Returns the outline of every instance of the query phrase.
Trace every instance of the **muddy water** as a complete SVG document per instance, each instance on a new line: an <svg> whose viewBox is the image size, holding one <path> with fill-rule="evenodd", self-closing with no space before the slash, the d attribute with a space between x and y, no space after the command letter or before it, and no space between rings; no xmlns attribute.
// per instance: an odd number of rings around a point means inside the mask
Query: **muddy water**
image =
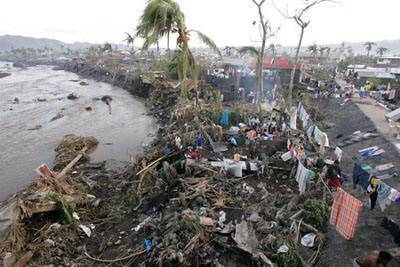
<svg viewBox="0 0 400 267"><path fill-rule="evenodd" d="M144 105L123 89L89 79L81 79L75 74L62 71L54 71L51 67L45 66L30 67L24 70L11 67L4 62L0 62L0 71L12 73L11 76L0 79L0 201L8 195L22 189L29 184L35 176L35 168L42 163L51 164L54 157L54 148L62 139L64 135L72 133L79 135L94 135L100 143L97 149L91 156L93 161L112 159L121 160L129 160L129 155L139 152L145 144L151 140L151 135L156 131L156 126L153 120L144 114L145 110ZM93 99L100 98L105 95L110 95L113 99L111 103L112 111L110 115L108 107L104 102ZM76 100L69 100L65 97L72 92L76 92L80 97ZM87 81L90 85L84 86L71 80ZM59 119L51 121L57 114L61 114ZM15 98L19 98L19 103L13 103ZM93 111L85 110L89 105ZM31 128L40 128L35 130Z"/></svg>

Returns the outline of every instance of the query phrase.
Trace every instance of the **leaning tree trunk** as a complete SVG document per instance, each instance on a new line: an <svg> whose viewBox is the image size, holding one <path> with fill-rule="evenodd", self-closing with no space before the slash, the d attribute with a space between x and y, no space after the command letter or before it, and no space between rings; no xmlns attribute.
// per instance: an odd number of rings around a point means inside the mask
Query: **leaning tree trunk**
<svg viewBox="0 0 400 267"><path fill-rule="evenodd" d="M305 28L303 27L301 27L301 32L298 44L296 51L295 61L292 70L290 80L288 96L288 104L289 112L292 107L292 99L295 75L296 71L296 67L298 63L299 54L303 38Z"/></svg>
<svg viewBox="0 0 400 267"><path fill-rule="evenodd" d="M167 46L168 60L172 59L171 58L170 49L170 32L168 29L167 36Z"/></svg>

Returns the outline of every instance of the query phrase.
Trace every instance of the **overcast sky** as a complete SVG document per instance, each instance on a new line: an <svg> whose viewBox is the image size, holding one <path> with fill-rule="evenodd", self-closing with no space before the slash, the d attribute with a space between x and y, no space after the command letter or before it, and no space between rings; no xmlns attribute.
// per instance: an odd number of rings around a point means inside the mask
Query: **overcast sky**
<svg viewBox="0 0 400 267"><path fill-rule="evenodd" d="M0 15L0 35L6 34L53 38L66 42L84 41L96 43L112 42L119 43L124 39L124 32L133 32L147 0L35 0L2 0ZM307 15L312 21L305 34L304 44L316 43L321 44L361 41L377 41L387 39L400 39L399 24L400 0L340 0L337 4L328 3L315 8ZM188 27L202 31L211 37L219 46L232 45L238 46L245 45L254 45L259 36L252 22L257 19L256 9L250 0L177 0L186 15ZM280 27L277 37L269 41L285 45L295 45L298 38L299 30L294 22L283 18L271 4L272 0L266 0L270 3L265 6L265 15L270 18L274 29ZM292 12L302 0L273 0L283 9L289 8ZM199 44L193 39L195 45Z"/></svg>

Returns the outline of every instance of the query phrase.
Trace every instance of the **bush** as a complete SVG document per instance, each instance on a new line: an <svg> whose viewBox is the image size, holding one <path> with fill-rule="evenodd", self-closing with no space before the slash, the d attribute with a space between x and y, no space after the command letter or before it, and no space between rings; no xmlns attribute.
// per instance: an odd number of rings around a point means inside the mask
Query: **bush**
<svg viewBox="0 0 400 267"><path fill-rule="evenodd" d="M314 199L308 199L304 204L304 208L305 212L304 221L307 223L319 228L323 227L326 224L327 220L327 213L328 209L326 204L322 201Z"/></svg>

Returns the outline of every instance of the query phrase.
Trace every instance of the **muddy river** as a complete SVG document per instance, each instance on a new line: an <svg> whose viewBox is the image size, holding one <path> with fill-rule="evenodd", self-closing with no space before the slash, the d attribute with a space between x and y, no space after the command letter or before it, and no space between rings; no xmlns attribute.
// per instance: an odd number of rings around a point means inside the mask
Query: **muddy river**
<svg viewBox="0 0 400 267"><path fill-rule="evenodd" d="M12 68L8 63L0 62L0 72L9 72L10 76L0 79L0 200L4 199L11 194L22 189L29 184L36 175L34 170L39 164L46 163L51 165L54 157L54 148L66 134L93 135L100 141L99 146L91 156L92 161L97 161L113 159L120 161L129 160L129 156L138 152L148 143L156 130L155 121L150 117L145 115L144 105L123 89L104 83L88 79L82 79L73 73L52 70L50 66L39 66L26 69ZM105 103L96 99L108 94L113 98L111 103L112 111L110 115L108 107ZM66 97L73 92L77 93L79 98L75 100L70 100ZM80 85L81 80L87 82L86 86ZM91 106L91 111L84 110Z"/></svg>

